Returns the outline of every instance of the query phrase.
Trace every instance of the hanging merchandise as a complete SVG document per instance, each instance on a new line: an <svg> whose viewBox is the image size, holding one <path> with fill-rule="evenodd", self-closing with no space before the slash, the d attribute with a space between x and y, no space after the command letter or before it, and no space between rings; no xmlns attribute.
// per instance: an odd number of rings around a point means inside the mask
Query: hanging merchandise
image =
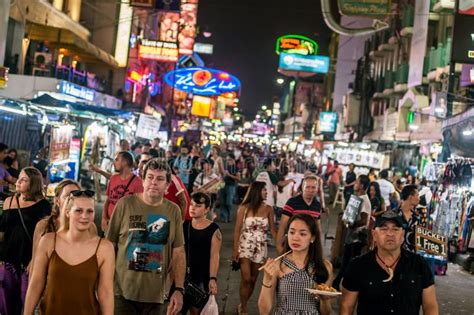
<svg viewBox="0 0 474 315"><path fill-rule="evenodd" d="M434 232L448 237L449 241L449 256L450 258L458 252L466 252L469 248L469 244L472 240L472 220L474 216L474 200L472 176L473 159L458 157L456 158L450 158L446 164L444 170L440 176L438 182L442 183L434 193L432 199L428 225Z"/></svg>

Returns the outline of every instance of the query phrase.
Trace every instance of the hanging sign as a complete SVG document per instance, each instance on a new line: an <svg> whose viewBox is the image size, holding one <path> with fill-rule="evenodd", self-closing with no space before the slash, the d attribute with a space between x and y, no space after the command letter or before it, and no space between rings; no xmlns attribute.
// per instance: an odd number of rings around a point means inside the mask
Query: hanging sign
<svg viewBox="0 0 474 315"><path fill-rule="evenodd" d="M282 52L280 55L279 68L283 70L289 70L306 72L317 73L327 73L329 70L330 59L326 56L298 55L294 54L290 54Z"/></svg>
<svg viewBox="0 0 474 315"><path fill-rule="evenodd" d="M318 49L318 44L313 40L309 38L303 36L297 35L286 35L278 38L276 45L276 53L279 54L282 52L301 55L317 55Z"/></svg>
<svg viewBox="0 0 474 315"><path fill-rule="evenodd" d="M423 251L429 254L439 255L447 258L447 250L448 248L447 243L447 239L445 236L435 233L430 230L420 226L416 226L415 233L415 239L416 251Z"/></svg>
<svg viewBox="0 0 474 315"><path fill-rule="evenodd" d="M210 115L211 107L212 103L212 99L208 97L198 96L200 95L196 95L193 97L191 114L202 117L209 117Z"/></svg>
<svg viewBox="0 0 474 315"><path fill-rule="evenodd" d="M178 61L178 47L177 43L173 42L168 42L151 40L143 39L139 46L138 54L140 59L144 59L162 61L174 62Z"/></svg>
<svg viewBox="0 0 474 315"><path fill-rule="evenodd" d="M357 0L338 0L339 10L342 15L371 16L377 16L386 15L390 12L391 4L391 0L367 0L363 1Z"/></svg>
<svg viewBox="0 0 474 315"><path fill-rule="evenodd" d="M50 149L49 153L50 163L58 162L63 161L69 159L70 149L71 142L73 134L73 129L71 125L62 125L64 126L56 127L51 129L51 136Z"/></svg>
<svg viewBox="0 0 474 315"><path fill-rule="evenodd" d="M220 71L215 69L194 67L196 68L182 68L169 72L165 75L164 79L167 84L176 88L177 89L187 93L192 93L198 95L210 96L215 95L220 95L227 92L235 91L240 89L240 81L234 76L226 72Z"/></svg>

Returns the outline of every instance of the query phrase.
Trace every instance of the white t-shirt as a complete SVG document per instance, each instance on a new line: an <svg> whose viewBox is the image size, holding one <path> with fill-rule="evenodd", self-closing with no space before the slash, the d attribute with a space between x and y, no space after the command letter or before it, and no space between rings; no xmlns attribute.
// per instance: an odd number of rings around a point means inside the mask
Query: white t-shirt
<svg viewBox="0 0 474 315"><path fill-rule="evenodd" d="M365 195L359 196L363 201L361 207L361 214L363 213L367 213L369 220L367 220L367 226L369 225L371 213L371 205L370 200L367 194L363 194Z"/></svg>
<svg viewBox="0 0 474 315"><path fill-rule="evenodd" d="M379 184L380 187L381 195L383 198L386 206L390 204L390 194L392 194L395 192L395 188L393 184L387 180L385 179L379 179L375 181Z"/></svg>
<svg viewBox="0 0 474 315"><path fill-rule="evenodd" d="M273 207L275 204L274 196L275 186L273 184L267 171L261 171L256 178L256 181L264 182L266 184L267 194L267 198L266 202L268 205Z"/></svg>
<svg viewBox="0 0 474 315"><path fill-rule="evenodd" d="M292 197L292 192L293 194L295 184L292 182L289 183L289 184L282 188L282 192L279 191L281 190L277 188L277 192L276 205L277 207L282 208L285 206L287 201Z"/></svg>

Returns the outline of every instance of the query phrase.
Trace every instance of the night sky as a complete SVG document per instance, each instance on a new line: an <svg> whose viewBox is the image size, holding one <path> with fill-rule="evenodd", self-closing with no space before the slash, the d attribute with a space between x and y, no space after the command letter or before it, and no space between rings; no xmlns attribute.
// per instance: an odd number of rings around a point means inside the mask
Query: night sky
<svg viewBox="0 0 474 315"><path fill-rule="evenodd" d="M330 32L323 19L320 7L320 0L297 0L287 1L273 0L200 0L198 22L201 32L196 41L214 44L214 55L202 55L207 66L227 71L237 76L242 82L240 106L248 118L252 118L256 112L263 104L270 105L274 96L281 96L281 87L276 84L275 79L280 76L277 71L278 63L278 57L275 52L276 39L281 35L292 34L304 35L315 40L319 45L319 55L327 55ZM201 35L204 30L212 33L212 37L206 39Z"/></svg>

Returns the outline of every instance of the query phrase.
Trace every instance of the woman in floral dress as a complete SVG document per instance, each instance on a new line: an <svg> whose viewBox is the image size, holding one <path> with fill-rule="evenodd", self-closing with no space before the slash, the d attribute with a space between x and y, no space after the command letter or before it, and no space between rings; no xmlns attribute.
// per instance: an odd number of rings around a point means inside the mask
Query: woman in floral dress
<svg viewBox="0 0 474 315"><path fill-rule="evenodd" d="M241 205L238 210L234 234L234 243L232 260L240 263L241 276L239 314L247 314L247 303L253 292L257 278L259 273L258 269L262 266L266 259L267 255L267 231L270 229L273 239L276 240L276 231L272 207L265 203L267 195L266 184L262 182L254 182L250 186L248 191Z"/></svg>

